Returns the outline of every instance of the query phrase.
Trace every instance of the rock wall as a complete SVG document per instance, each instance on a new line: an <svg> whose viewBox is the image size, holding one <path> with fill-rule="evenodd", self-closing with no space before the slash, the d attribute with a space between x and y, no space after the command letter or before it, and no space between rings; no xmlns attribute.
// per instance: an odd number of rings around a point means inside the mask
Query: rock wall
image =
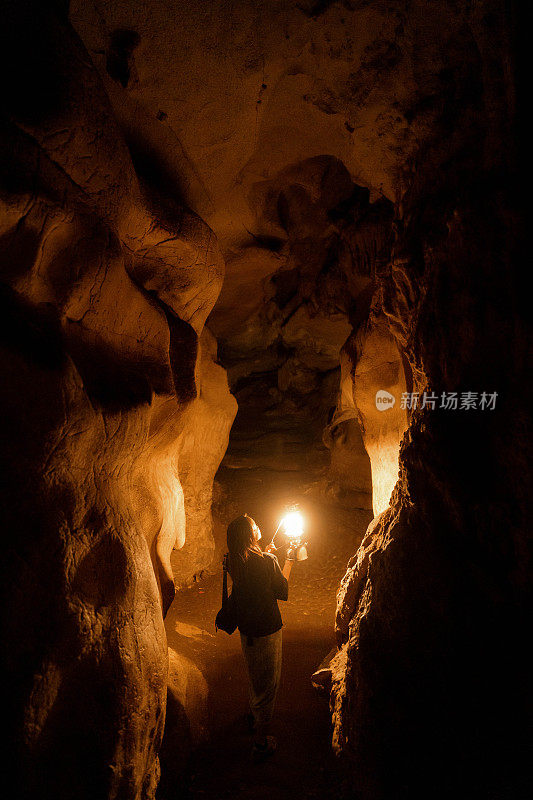
<svg viewBox="0 0 533 800"><path fill-rule="evenodd" d="M358 798L467 797L519 798L527 795L526 731L532 702L528 689L532 665L524 647L525 613L530 601L531 549L527 484L531 476L526 451L532 436L521 389L527 358L528 329L516 271L520 259L521 213L517 198L516 124L511 45L515 20L504 4L485 2L465 9L464 26L448 41L448 89L434 98L440 112L437 126L406 171L396 210L396 237L391 261L380 277L381 306L398 346L409 360L415 391L434 393L439 401L414 410L401 450L400 477L389 508L374 520L342 583L338 599L337 632L341 649L335 661L332 700L335 748L347 758L353 791ZM458 410L441 408L442 393L458 393ZM498 392L494 410L483 406L482 393ZM476 408L460 405L467 392L475 393Z"/></svg>
<svg viewBox="0 0 533 800"><path fill-rule="evenodd" d="M210 323L242 408L224 470L252 476L254 465L278 475L277 497L314 486L345 510L370 503L370 469L377 516L340 589L337 625L339 652L332 696L336 749L346 757L353 793L363 800L431 795L519 796L527 663L519 649L526 627L522 614L531 565L527 518L530 430L523 403L527 317L516 265L521 259L512 49L515 3L406 0L277 3L74 1L6 0L0 50L2 83L1 232L3 386L1 431L4 553L2 615L10 765L23 797L153 797L164 714L167 660L161 611L174 597L173 568L184 582L211 557L210 520L211 481L236 409L205 324L221 289L223 265L215 237L193 208L215 229L228 265L227 278ZM404 391L499 393L495 410L416 409L408 418L397 398ZM379 413L374 394L382 389L396 397L395 407ZM184 693L183 664L176 666L173 700Z"/></svg>
<svg viewBox="0 0 533 800"><path fill-rule="evenodd" d="M388 507L392 492L397 482L400 443L408 424L408 411L404 402L407 385L404 364L396 342L383 315L371 305L366 316L356 322L340 353L341 375L336 405L331 419L324 431L324 441L331 451L329 474L345 493L354 490L354 481L361 483L368 474L367 491L371 493L373 513L377 516ZM352 507L360 505L356 494L351 496ZM366 467L370 461L370 475Z"/></svg>
<svg viewBox="0 0 533 800"><path fill-rule="evenodd" d="M328 339L327 321L336 316L355 334L346 357L361 372L379 331L389 354L389 375L373 373L378 385L384 381L398 393L416 381L400 341L394 340L394 321L378 322L382 300L376 295L375 321L369 321L370 305L377 286L374 274L390 249L392 208L412 179L405 167L423 157L425 144L439 135L446 149L451 126L442 124L443 107L463 83L461 104L470 106L469 127L476 114L476 47L471 37L469 5L443 0L428 7L426 1L256 3L250 0L233 3L172 2L168 0L142 6L119 0L104 0L98 4L71 2L70 17L87 47L102 78L132 152L151 153L150 168L173 183L215 229L228 263L227 280L211 321L225 363L230 366L230 384L248 400L256 375L259 400L268 395L270 416L296 414L292 434L297 439L302 409L325 383L318 413L326 447L332 448L331 469L327 476L328 454L312 445L313 474L307 483L324 478L325 495L369 505L369 465L351 413L362 422L373 474L375 512L386 507L395 479L399 444L407 419L401 408L377 418L360 391L358 404L339 407L324 378L332 362L319 349ZM270 461L294 457L281 447L279 433L264 439L265 448L271 445ZM499 12L482 3L477 13L489 29ZM313 358L301 336L292 337L293 323L315 338ZM483 76L489 93L500 82L499 76ZM391 292L405 293L397 270ZM137 160L146 172L146 158Z"/></svg>
<svg viewBox="0 0 533 800"><path fill-rule="evenodd" d="M213 481L220 463L227 449L230 429L237 412L237 402L229 390L226 372L217 362L217 342L205 327L200 342L198 397L187 407L184 429L177 443L179 450L177 468L183 488L186 523L186 534L175 543L171 559L173 575L180 584L188 583L212 564L215 554L215 545L211 510L213 498Z"/></svg>
<svg viewBox="0 0 533 800"><path fill-rule="evenodd" d="M370 462L360 430L361 413L355 406L353 388L345 383L353 379L339 369L342 351L359 330L378 327L369 321L376 272L390 246L392 206L385 198L372 202L369 191L355 184L342 163L328 155L301 161L256 186L251 200L261 234L256 244L228 262L228 278L209 321L221 344L221 352L240 407L223 467L232 470L267 469L276 473L288 497L301 502L308 500L328 506L330 517L344 518L343 526L349 529L351 509L372 507ZM383 385L391 388L391 375L382 375ZM372 436L367 418L367 441ZM400 440L396 435L396 459Z"/></svg>
<svg viewBox="0 0 533 800"><path fill-rule="evenodd" d="M136 171L96 71L59 4L6 3L0 44L3 106L0 160L2 412L0 447L2 470L2 642L3 682L9 693L3 712L9 740L5 753L17 798L153 798L159 775L158 755L165 719L168 661L161 602L166 610L174 591L169 555L175 540L186 542L184 518L195 536L209 515L211 480L225 447L235 408L210 334L203 326L222 284L223 262L214 236L205 223ZM208 565L213 547L206 527L195 560L179 575ZM219 421L205 436L206 417L216 414ZM194 450L199 429L203 445Z"/></svg>

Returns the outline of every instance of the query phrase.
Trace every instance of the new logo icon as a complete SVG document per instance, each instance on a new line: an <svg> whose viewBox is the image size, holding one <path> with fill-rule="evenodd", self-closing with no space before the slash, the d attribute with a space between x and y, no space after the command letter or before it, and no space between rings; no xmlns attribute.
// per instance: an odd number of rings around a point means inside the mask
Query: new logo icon
<svg viewBox="0 0 533 800"><path fill-rule="evenodd" d="M375 397L375 402L376 408L380 411L385 411L392 408L395 404L396 401L395 396L385 390L377 390Z"/></svg>

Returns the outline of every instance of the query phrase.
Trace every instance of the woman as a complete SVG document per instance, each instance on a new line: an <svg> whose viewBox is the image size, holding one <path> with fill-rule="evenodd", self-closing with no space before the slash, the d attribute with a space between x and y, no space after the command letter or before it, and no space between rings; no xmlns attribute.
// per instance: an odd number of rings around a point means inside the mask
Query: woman
<svg viewBox="0 0 533 800"><path fill-rule="evenodd" d="M245 514L234 520L227 528L228 560L228 570L233 582L231 597L236 620L240 632L242 648L249 678L250 726L255 734L251 757L258 762L271 755L276 750L276 739L268 734L281 672L282 634L282 621L277 601L288 599L288 580L294 558L294 551L289 549L282 572L275 555L261 550L258 544L261 532L254 520Z"/></svg>

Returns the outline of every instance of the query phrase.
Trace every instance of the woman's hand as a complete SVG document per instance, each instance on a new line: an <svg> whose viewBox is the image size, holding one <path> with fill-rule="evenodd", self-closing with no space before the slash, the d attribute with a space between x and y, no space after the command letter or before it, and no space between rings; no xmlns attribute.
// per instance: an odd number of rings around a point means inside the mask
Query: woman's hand
<svg viewBox="0 0 533 800"><path fill-rule="evenodd" d="M286 560L292 562L296 560L297 556L297 551L296 546L292 545L288 548L286 556Z"/></svg>
<svg viewBox="0 0 533 800"><path fill-rule="evenodd" d="M294 561L302 561L307 559L307 550L305 544L300 544L296 545L291 545L288 550L286 556L287 560Z"/></svg>
<svg viewBox="0 0 533 800"><path fill-rule="evenodd" d="M286 556L282 572L283 575L288 581L289 579L293 563L293 561L287 557Z"/></svg>

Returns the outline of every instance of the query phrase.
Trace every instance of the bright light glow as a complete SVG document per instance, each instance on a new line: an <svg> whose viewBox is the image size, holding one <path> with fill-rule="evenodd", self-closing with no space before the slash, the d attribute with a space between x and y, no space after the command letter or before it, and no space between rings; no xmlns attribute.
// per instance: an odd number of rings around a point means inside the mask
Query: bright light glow
<svg viewBox="0 0 533 800"><path fill-rule="evenodd" d="M302 515L297 511L292 511L284 516L281 522L281 526L284 532L290 539L295 540L301 539L304 531L304 520Z"/></svg>

